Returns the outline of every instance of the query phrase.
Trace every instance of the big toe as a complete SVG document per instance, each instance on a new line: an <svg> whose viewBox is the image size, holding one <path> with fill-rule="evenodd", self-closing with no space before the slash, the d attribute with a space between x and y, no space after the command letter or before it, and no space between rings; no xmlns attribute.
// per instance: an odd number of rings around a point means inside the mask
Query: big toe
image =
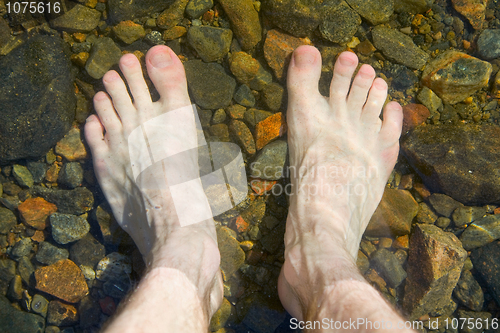
<svg viewBox="0 0 500 333"><path fill-rule="evenodd" d="M160 95L160 102L164 104L170 110L179 108L191 104L187 89L187 83L184 68L180 60L174 52L168 47L159 45L154 47L149 50L146 56L146 63L148 74L154 85Z"/></svg>
<svg viewBox="0 0 500 333"><path fill-rule="evenodd" d="M304 45L299 47L294 51L290 62L288 71L287 84L289 95L289 103L293 105L305 101L321 96L318 89L318 84L321 73L321 56L319 52L315 47Z"/></svg>

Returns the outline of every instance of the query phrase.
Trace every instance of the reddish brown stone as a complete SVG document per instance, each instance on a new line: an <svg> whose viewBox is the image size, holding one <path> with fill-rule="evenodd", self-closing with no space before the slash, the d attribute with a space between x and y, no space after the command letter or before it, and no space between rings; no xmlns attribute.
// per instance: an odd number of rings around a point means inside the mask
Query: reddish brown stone
<svg viewBox="0 0 500 333"><path fill-rule="evenodd" d="M78 322L79 318L77 310L73 305L68 304L55 300L50 302L48 306L47 317L47 325L64 326L70 326L75 324Z"/></svg>
<svg viewBox="0 0 500 333"><path fill-rule="evenodd" d="M421 104L415 104L414 103L403 106L403 116L404 114L403 123L403 133L406 133L414 128L419 125L425 122L428 117L430 116L430 112L427 107Z"/></svg>
<svg viewBox="0 0 500 333"><path fill-rule="evenodd" d="M25 224L38 230L44 230L48 225L48 217L53 213L57 212L57 206L54 204L48 202L44 199L39 197L37 198L32 198L28 199L19 205L18 209L21 219Z"/></svg>
<svg viewBox="0 0 500 333"><path fill-rule="evenodd" d="M394 240L393 245L394 248L406 250L409 248L409 237L408 235L404 235L399 237Z"/></svg>
<svg viewBox="0 0 500 333"><path fill-rule="evenodd" d="M58 142L55 148L56 154L61 155L69 161L75 161L87 158L87 153L84 145L81 139L80 129L76 128L72 128L65 136L65 137Z"/></svg>
<svg viewBox="0 0 500 333"><path fill-rule="evenodd" d="M262 195L270 191L277 182L278 181L263 180L257 179L253 179L250 183L252 190L258 195Z"/></svg>
<svg viewBox="0 0 500 333"><path fill-rule="evenodd" d="M45 237L46 239L44 232L40 230L36 230L34 234L31 238L34 241L38 243L45 241Z"/></svg>
<svg viewBox="0 0 500 333"><path fill-rule="evenodd" d="M416 183L413 187L418 194L423 198L421 199L427 200L427 199L431 194L430 192L424 184L420 183Z"/></svg>
<svg viewBox="0 0 500 333"><path fill-rule="evenodd" d="M47 181L53 183L57 182L58 176L61 168L60 165L56 164L53 164L47 171L46 175L45 177Z"/></svg>
<svg viewBox="0 0 500 333"><path fill-rule="evenodd" d="M242 233L248 230L249 228L249 224L240 216L238 216L235 222L235 224L236 228L239 233Z"/></svg>
<svg viewBox="0 0 500 333"><path fill-rule="evenodd" d="M45 292L70 303L78 303L84 296L88 294L88 287L82 272L80 268L72 261L68 259L61 260L52 265L39 268L35 271L36 287L39 290Z"/></svg>
<svg viewBox="0 0 500 333"><path fill-rule="evenodd" d="M485 22L485 17L486 9L488 1L486 0L452 0L453 7L469 21L474 29L479 30L483 28L483 22Z"/></svg>
<svg viewBox="0 0 500 333"><path fill-rule="evenodd" d="M280 112L275 114L256 124L255 137L256 149L259 150L261 149L270 142L283 134L283 128L284 130L282 113Z"/></svg>
<svg viewBox="0 0 500 333"><path fill-rule="evenodd" d="M280 81L284 76L284 71L290 59L291 53L298 47L302 45L311 45L311 41L307 38L299 38L279 32L278 30L269 30L264 43L264 55L267 62L274 72Z"/></svg>
<svg viewBox="0 0 500 333"><path fill-rule="evenodd" d="M111 316L115 313L116 309L116 305L112 297L107 296L104 298L99 300L99 304L103 313L107 315Z"/></svg>

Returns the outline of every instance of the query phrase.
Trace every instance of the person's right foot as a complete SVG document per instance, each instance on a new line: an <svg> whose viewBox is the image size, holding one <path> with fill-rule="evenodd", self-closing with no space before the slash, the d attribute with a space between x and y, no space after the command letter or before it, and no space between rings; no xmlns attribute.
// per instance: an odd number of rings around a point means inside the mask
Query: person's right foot
<svg viewBox="0 0 500 333"><path fill-rule="evenodd" d="M335 65L329 98L322 97L317 87L321 71L321 56L316 48L308 46L302 46L294 51L288 72L288 86L289 98L287 116L292 188L285 238L285 260L278 283L280 298L290 314L298 319L305 316L304 312L318 295L310 295L311 290L319 292L334 284L343 274L337 270L346 268L355 270L355 262L362 235L382 196L385 185L397 159L402 122L402 113L400 105L394 102L388 103L384 109L382 122L379 116L387 95L387 84L380 78L375 79L375 70L369 65L362 65L351 85L351 79L357 67L358 61L355 53L345 52L340 55Z"/></svg>

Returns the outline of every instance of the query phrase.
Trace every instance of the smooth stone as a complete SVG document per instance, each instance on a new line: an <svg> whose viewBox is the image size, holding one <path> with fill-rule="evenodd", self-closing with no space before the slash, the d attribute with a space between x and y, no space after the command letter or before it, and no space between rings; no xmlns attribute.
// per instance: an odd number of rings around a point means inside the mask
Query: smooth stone
<svg viewBox="0 0 500 333"><path fill-rule="evenodd" d="M425 106L427 107L430 112L431 117L438 117L440 116L439 111L443 110L443 103L441 99L432 90L427 87L423 87L417 96L417 100Z"/></svg>
<svg viewBox="0 0 500 333"><path fill-rule="evenodd" d="M262 28L259 19L259 14L256 10L252 1L253 0L241 0L237 1L231 0L218 0L218 2L222 7L225 13L228 17L233 31L237 38L243 50L252 50L262 38Z"/></svg>
<svg viewBox="0 0 500 333"><path fill-rule="evenodd" d="M244 84L243 84L238 88L237 88L233 97L234 100L239 104L246 107L253 107L255 104L255 97L248 86Z"/></svg>
<svg viewBox="0 0 500 333"><path fill-rule="evenodd" d="M481 247L477 248L473 250L470 257L473 264L474 268L492 296L495 300L497 304L500 304L500 256L497 255L500 253L500 241L496 241Z"/></svg>
<svg viewBox="0 0 500 333"><path fill-rule="evenodd" d="M350 41L356 32L362 21L360 16L343 1L342 5L334 11L328 13L328 14L320 24L319 29L323 38L335 43L344 43Z"/></svg>
<svg viewBox="0 0 500 333"><path fill-rule="evenodd" d="M418 223L429 224L433 224L437 221L438 217L431 207L424 202L420 202L422 203L419 203L419 207L418 212L416 217L418 222Z"/></svg>
<svg viewBox="0 0 500 333"><path fill-rule="evenodd" d="M64 326L71 326L75 325L78 321L78 316L77 309L72 305L61 302L57 300L54 300L49 302L47 313L47 325Z"/></svg>
<svg viewBox="0 0 500 333"><path fill-rule="evenodd" d="M414 14L421 13L423 13L430 9L432 5L434 2L434 0L397 0L399 1L394 1L394 10L399 13L406 12Z"/></svg>
<svg viewBox="0 0 500 333"><path fill-rule="evenodd" d="M403 268L398 259L391 251L382 248L375 252L371 257L371 264L374 269L381 275L390 287L395 288L399 286L407 276L406 272Z"/></svg>
<svg viewBox="0 0 500 333"><path fill-rule="evenodd" d="M0 259L0 280L4 281L5 282L10 282L14 277L16 273L16 264L14 260L8 259Z"/></svg>
<svg viewBox="0 0 500 333"><path fill-rule="evenodd" d="M18 270L19 274L26 285L30 284L31 277L34 271L34 267L32 263L28 257L25 256L18 259Z"/></svg>
<svg viewBox="0 0 500 333"><path fill-rule="evenodd" d="M433 225L421 224L417 224L411 237L407 269L408 276L406 280L405 291L405 295L403 301L403 307L411 320L419 318L423 315L444 307L450 302L452 292L458 281L467 255L460 242L454 234L445 232Z"/></svg>
<svg viewBox="0 0 500 333"><path fill-rule="evenodd" d="M493 215L488 215L474 222L468 226L460 236L463 246L467 250L471 250L483 246L496 240L500 238L500 214Z"/></svg>
<svg viewBox="0 0 500 333"><path fill-rule="evenodd" d="M88 59L85 66L85 69L90 76L95 79L101 79L104 75L113 65L117 64L122 55L121 50L110 37L101 37L96 40L93 45Z"/></svg>
<svg viewBox="0 0 500 333"><path fill-rule="evenodd" d="M142 25L135 23L131 21L122 21L112 29L115 35L122 41L127 44L130 44L144 37L146 33Z"/></svg>
<svg viewBox="0 0 500 333"><path fill-rule="evenodd" d="M228 280L240 267L244 262L245 258L245 254L239 245L239 242L236 240L232 230L226 227L221 227L217 229L217 239L219 248L221 255L221 262L220 266L225 280Z"/></svg>
<svg viewBox="0 0 500 333"><path fill-rule="evenodd" d="M97 279L104 282L118 279L124 275L130 275L132 271L132 266L129 257L117 252L112 252L102 259L98 263L95 271Z"/></svg>
<svg viewBox="0 0 500 333"><path fill-rule="evenodd" d="M468 311L464 309L458 309L456 314L456 318L460 318L459 322L470 323L478 323L473 325L469 324L467 326L460 330L460 333L481 333L490 331L490 332L495 330L485 330L486 324L487 322L489 327L493 327L493 323L498 321L493 321L491 313L487 312L482 312ZM483 325L479 325L480 322Z"/></svg>
<svg viewBox="0 0 500 333"><path fill-rule="evenodd" d="M0 99L2 103L2 109L0 113L0 164L17 159L42 156L61 139L70 127L75 115L76 100L73 85L74 76L71 67L68 48L65 42L59 37L43 35L38 35L31 38L4 57L0 63L0 80L2 84L0 90Z"/></svg>
<svg viewBox="0 0 500 333"><path fill-rule="evenodd" d="M173 3L175 0L143 0L139 1L131 2L127 0L108 0L107 2L110 21L115 25L121 21L130 20L144 16L148 16L152 13L159 12L163 10Z"/></svg>
<svg viewBox="0 0 500 333"><path fill-rule="evenodd" d="M32 299L31 306L31 310L36 313L42 316L42 317L46 317L48 309L49 302L46 298L39 294L35 294Z"/></svg>
<svg viewBox="0 0 500 333"><path fill-rule="evenodd" d="M275 111L279 111L283 107L286 102L284 97L286 96L283 88L279 83L273 82L265 87L262 94L262 99L265 104L270 110Z"/></svg>
<svg viewBox="0 0 500 333"><path fill-rule="evenodd" d="M68 214L80 215L90 211L94 203L94 198L92 192L86 188L82 187L79 187L72 190L52 189L39 186L35 186L31 188L31 193L33 197L41 197L57 206L58 212Z"/></svg>
<svg viewBox="0 0 500 333"><path fill-rule="evenodd" d="M410 134L403 138L401 143L402 151L410 163L423 179L425 185L433 192L443 193L466 205L476 205L500 203L500 180L497 175L500 168L500 151L494 147L500 146L500 127L488 125L445 125L422 126L415 128Z"/></svg>
<svg viewBox="0 0 500 333"><path fill-rule="evenodd" d="M480 35L477 42L478 51L481 57L488 60L500 57L500 29L485 29Z"/></svg>
<svg viewBox="0 0 500 333"><path fill-rule="evenodd" d="M102 288L105 294L116 299L121 299L125 297L129 291L132 286L131 280L128 274L123 274L119 276L111 278L104 282Z"/></svg>
<svg viewBox="0 0 500 333"><path fill-rule="evenodd" d="M265 146L258 154L255 159L250 165L250 173L252 177L268 180L278 180L284 175L285 169L285 163L288 149L287 142L283 140L277 140Z"/></svg>
<svg viewBox="0 0 500 333"><path fill-rule="evenodd" d="M429 62L423 71L421 82L435 93L446 103L455 104L464 100L486 85L487 87L492 70L492 65L489 63L455 50L450 50L441 54Z"/></svg>
<svg viewBox="0 0 500 333"><path fill-rule="evenodd" d="M382 51L387 58L413 69L421 69L426 63L429 58L428 54L415 45L412 38L396 30L381 26L377 26L372 30L373 42L376 48Z"/></svg>
<svg viewBox="0 0 500 333"><path fill-rule="evenodd" d="M98 264L100 260L104 258L106 253L104 246L91 235L87 234L86 236L79 240L75 243L71 245L70 252L70 259L75 262L78 266L85 265L94 268Z"/></svg>
<svg viewBox="0 0 500 333"><path fill-rule="evenodd" d="M52 232L52 236L55 241L60 244L66 244L80 239L84 237L90 230L90 226L86 219L82 217L70 214L54 213L49 218Z"/></svg>
<svg viewBox="0 0 500 333"><path fill-rule="evenodd" d="M236 142L243 148L244 153L251 155L255 154L256 150L255 143L253 136L250 130L246 124L242 121L236 120L231 120L229 127L229 129Z"/></svg>
<svg viewBox="0 0 500 333"><path fill-rule="evenodd" d="M6 208L0 207L0 234L7 234L17 223L17 219L13 212L10 210Z"/></svg>
<svg viewBox="0 0 500 333"><path fill-rule="evenodd" d="M394 10L394 2L390 0L346 0L347 2L356 12L373 25L377 25L388 21Z"/></svg>
<svg viewBox="0 0 500 333"><path fill-rule="evenodd" d="M455 10L461 14L469 21L473 28L477 30L481 30L485 21L485 17L488 0L450 0Z"/></svg>
<svg viewBox="0 0 500 333"><path fill-rule="evenodd" d="M238 317L245 316L241 319L243 324L254 332L269 333L274 333L280 324L285 320L286 312L277 300L259 293L253 293L241 299L240 299L236 305L238 311Z"/></svg>
<svg viewBox="0 0 500 333"><path fill-rule="evenodd" d="M178 25L182 20L184 16L185 9L187 5L189 0L176 0L158 16L156 20L156 25L161 29L167 30L172 28Z"/></svg>
<svg viewBox="0 0 500 333"><path fill-rule="evenodd" d="M463 206L459 207L453 212L452 217L454 224L457 228L465 228L469 224L484 216L487 212L487 209L484 207L480 207Z"/></svg>
<svg viewBox="0 0 500 333"><path fill-rule="evenodd" d="M83 169L79 162L69 162L64 164L59 173L58 178L58 183L70 189L76 188L76 187L80 186L83 180Z"/></svg>
<svg viewBox="0 0 500 333"><path fill-rule="evenodd" d="M442 216L450 218L454 210L464 205L459 202L448 196L444 194L437 193L433 193L428 199L433 208L436 212Z"/></svg>
<svg viewBox="0 0 500 333"><path fill-rule="evenodd" d="M100 12L94 9L78 4L62 15L50 21L51 28L64 30L68 32L90 32L98 26L101 16Z"/></svg>
<svg viewBox="0 0 500 333"><path fill-rule="evenodd" d="M27 188L32 187L34 184L33 176L30 172L27 167L21 165L15 164L12 169L12 174L17 183L22 187Z"/></svg>
<svg viewBox="0 0 500 333"><path fill-rule="evenodd" d="M236 83L235 79L228 75L226 73L221 65L214 63L205 63L200 60L190 60L185 63L186 75L190 92L196 104L205 109L215 109L227 107L231 102L236 87Z"/></svg>
<svg viewBox="0 0 500 333"><path fill-rule="evenodd" d="M483 306L484 300L484 295L481 287L475 279L470 271L471 270L464 270L453 292L454 297L462 304L470 309L474 311L481 311Z"/></svg>
<svg viewBox="0 0 500 333"><path fill-rule="evenodd" d="M2 328L2 332L7 333L43 333L45 330L45 319L40 316L15 309L10 303L7 298L0 294L0 327Z"/></svg>
<svg viewBox="0 0 500 333"><path fill-rule="evenodd" d="M50 265L55 263L60 260L67 259L69 258L69 253L66 249L55 246L48 242L43 242L39 244L38 251L35 256L38 262L43 264Z"/></svg>
<svg viewBox="0 0 500 333"><path fill-rule="evenodd" d="M44 179L46 174L47 168L48 170L47 164L39 162L28 162L27 167L30 172L32 175L34 183L39 183L43 182ZM1 196L1 192L0 190L0 194Z"/></svg>
<svg viewBox="0 0 500 333"><path fill-rule="evenodd" d="M258 64L260 65L258 71L256 75L250 82L250 88L257 91L261 91L268 85L272 83L272 74L263 67L262 64Z"/></svg>
<svg viewBox="0 0 500 333"><path fill-rule="evenodd" d="M187 5L185 11L189 18L197 18L201 16L207 11L214 6L213 0L190 0Z"/></svg>
<svg viewBox="0 0 500 333"><path fill-rule="evenodd" d="M31 239L29 238L22 238L22 239L17 242L16 242L11 251L11 256L15 259L17 259L21 257L29 255L32 249L33 249L33 245Z"/></svg>
<svg viewBox="0 0 500 333"><path fill-rule="evenodd" d="M223 58L229 51L233 34L230 29L226 29L207 26L192 26L187 33L187 39L189 43L196 51L203 61L208 62L213 62Z"/></svg>

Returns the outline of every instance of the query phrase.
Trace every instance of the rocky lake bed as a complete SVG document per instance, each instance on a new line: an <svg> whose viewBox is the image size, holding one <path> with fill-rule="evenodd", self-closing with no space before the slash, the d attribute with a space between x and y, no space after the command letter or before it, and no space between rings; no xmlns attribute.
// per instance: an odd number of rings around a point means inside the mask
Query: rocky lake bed
<svg viewBox="0 0 500 333"><path fill-rule="evenodd" d="M382 199L361 241L357 264L366 279L413 322L422 322L421 332L460 333L499 332L500 291L500 0L147 0L128 3L117 0L39 1L45 5L24 13L12 0L0 1L0 332L97 332L140 278L145 265L131 238L117 225L95 178L89 149L83 137L83 123L93 111L93 94L104 89L101 79L108 70L115 69L122 54L133 53L144 64L144 56L153 45L165 44L177 53L185 66L191 100L195 103L206 138L212 142L232 142L240 145L248 174L248 196L239 206L215 218L224 280L224 301L209 325L212 332L291 332L290 318L279 302L276 284L283 261L283 240L287 210L286 76L287 63L294 48L311 44L320 50L323 61L319 90L327 96L335 58L346 49L357 54L361 63L371 64L389 86L388 98L403 105L404 120L400 157L390 177ZM475 324L457 328L452 322L463 319ZM153 98L159 97L146 76ZM267 175L265 168L284 171Z"/></svg>

